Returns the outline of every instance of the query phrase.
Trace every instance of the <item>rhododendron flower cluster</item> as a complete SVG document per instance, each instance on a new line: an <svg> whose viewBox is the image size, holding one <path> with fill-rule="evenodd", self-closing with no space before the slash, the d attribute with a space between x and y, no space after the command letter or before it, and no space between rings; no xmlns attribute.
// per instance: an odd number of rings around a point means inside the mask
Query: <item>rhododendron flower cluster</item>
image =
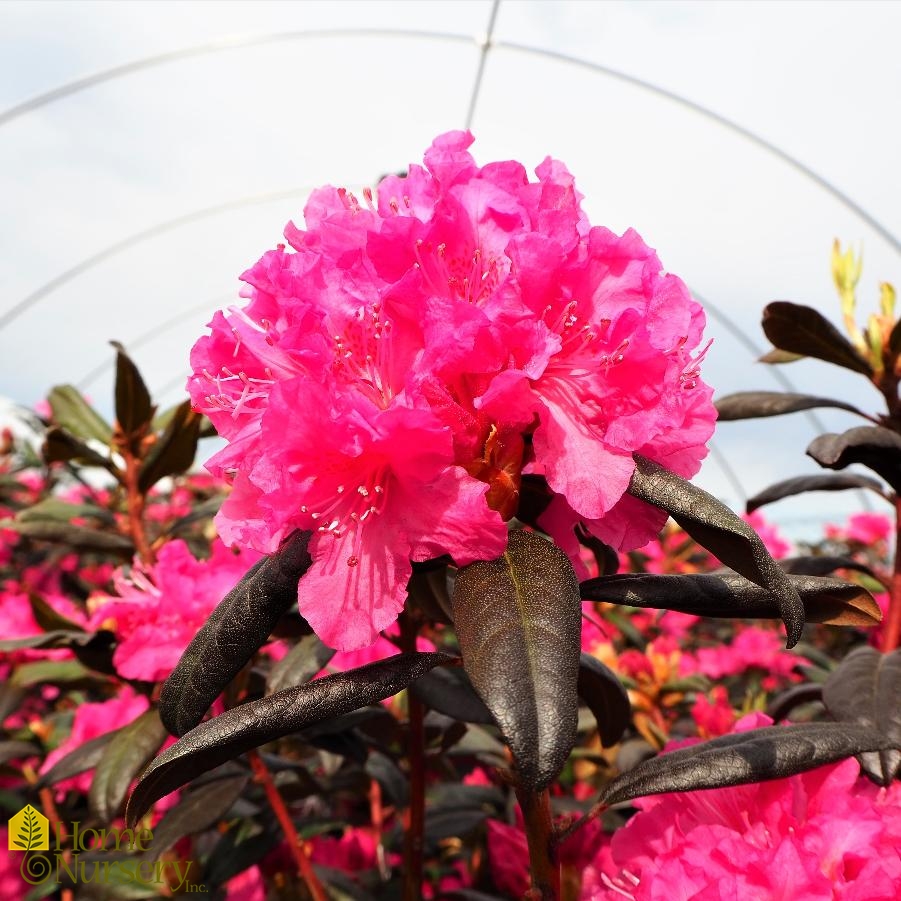
<svg viewBox="0 0 901 901"><path fill-rule="evenodd" d="M709 388L698 377L704 314L679 278L665 273L654 251L632 230L621 236L587 222L572 176L561 163L546 158L530 182L524 167L514 160L478 166L468 151L472 135L453 131L438 138L405 177L389 176L360 199L343 189L324 187L313 193L305 209L305 229L287 225L286 241L244 273L246 305L217 314L192 352L191 398L229 443L207 465L234 485L216 523L224 541L271 553L293 529L311 530L313 566L300 582L299 609L326 643L343 650L363 647L398 617L412 563L447 554L459 565L499 556L506 546L506 520L516 514L522 474L543 475L555 496L540 523L577 563L576 524L621 550L642 545L662 526L665 514L626 495L638 451L685 477L697 472L715 417Z"/></svg>

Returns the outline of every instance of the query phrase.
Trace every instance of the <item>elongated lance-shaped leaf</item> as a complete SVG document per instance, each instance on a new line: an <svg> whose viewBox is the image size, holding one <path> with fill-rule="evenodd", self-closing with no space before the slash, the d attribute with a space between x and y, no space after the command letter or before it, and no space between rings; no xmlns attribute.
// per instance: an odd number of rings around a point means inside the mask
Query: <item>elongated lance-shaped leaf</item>
<svg viewBox="0 0 901 901"><path fill-rule="evenodd" d="M780 607L771 592L734 573L723 572L715 574L622 574L592 579L582 583L580 589L583 599L644 608L667 609L701 616L719 618L774 619L780 617ZM881 616L878 605L867 590L858 585L836 578L801 575L785 575L802 599L807 621L838 625L872 626L879 623Z"/></svg>
<svg viewBox="0 0 901 901"><path fill-rule="evenodd" d="M829 713L839 721L874 727L887 737L891 746L878 752L860 755L861 766L872 779L887 786L901 770L901 650L884 655L872 647L859 647L851 652L828 678L823 687L823 699Z"/></svg>
<svg viewBox="0 0 901 901"><path fill-rule="evenodd" d="M578 693L596 719L602 746L606 748L614 746L621 738L631 720L631 706L627 692L613 671L590 654L582 653L580 659L580 666L578 680Z"/></svg>
<svg viewBox="0 0 901 901"><path fill-rule="evenodd" d="M748 499L746 503L746 511L750 513L763 506L785 498L812 491L834 491L854 489L868 489L886 500L894 500L879 481L862 475L848 473L846 474L820 474L799 476L780 481L769 486Z"/></svg>
<svg viewBox="0 0 901 901"><path fill-rule="evenodd" d="M91 739L79 745L60 759L47 771L41 775L35 787L40 788L57 783L94 768L102 758L106 748L113 739L122 730L114 730Z"/></svg>
<svg viewBox="0 0 901 901"><path fill-rule="evenodd" d="M791 575L827 576L837 570L844 569L860 572L869 576L878 582L881 581L878 575L867 565L847 556L803 556L779 559L779 565Z"/></svg>
<svg viewBox="0 0 901 901"><path fill-rule="evenodd" d="M719 421L732 421L775 416L819 408L832 408L844 410L862 416L866 415L857 408L839 400L802 394L783 392L754 391L732 393L715 401Z"/></svg>
<svg viewBox="0 0 901 901"><path fill-rule="evenodd" d="M327 647L314 633L301 638L299 642L280 660L273 664L266 681L266 693L269 694L307 682L323 669L336 653L334 649Z"/></svg>
<svg viewBox="0 0 901 901"><path fill-rule="evenodd" d="M448 667L433 670L411 685L410 691L432 709L462 722L481 724L494 724L494 718L474 689L468 676L464 670L458 667Z"/></svg>
<svg viewBox="0 0 901 901"><path fill-rule="evenodd" d="M182 735L198 724L217 696L252 656L266 641L280 617L296 603L299 579L311 564L308 548L310 532L294 532L276 553L257 563L220 603L191 642L162 688L160 700L160 715L167 729L174 735Z"/></svg>
<svg viewBox="0 0 901 901"><path fill-rule="evenodd" d="M788 648L793 647L800 639L804 623L804 609L797 591L772 558L756 532L737 515L713 496L656 463L636 454L636 469L628 489L630 494L646 502L662 508L697 542L712 552L725 564L747 579L771 591L777 600L781 617L786 627Z"/></svg>
<svg viewBox="0 0 901 901"><path fill-rule="evenodd" d="M728 735L658 756L643 762L615 779L604 789L601 799L604 804L611 805L654 794L726 787L787 777L867 751L875 751L887 745L887 739L878 730L864 726L842 723L809 723L786 726L770 726Z"/></svg>
<svg viewBox="0 0 901 901"><path fill-rule="evenodd" d="M134 449L136 449L136 441L143 437L149 427L155 412L148 389L137 367L119 342L111 342L116 351L115 408L117 421L124 435L128 438Z"/></svg>
<svg viewBox="0 0 901 901"><path fill-rule="evenodd" d="M518 778L523 786L539 792L559 774L575 742L578 716L577 685L580 649L581 607L576 578L566 554L534 532L512 531L506 552L497 560L475 562L458 570L452 600L454 622L465 668L476 691L490 710L515 758Z"/></svg>
<svg viewBox="0 0 901 901"><path fill-rule="evenodd" d="M146 492L162 478L184 472L190 467L195 458L201 423L203 418L201 414L192 410L190 400L185 400L175 411L158 440L151 448L141 467L139 474L138 487L142 492Z"/></svg>
<svg viewBox="0 0 901 901"><path fill-rule="evenodd" d="M153 829L153 845L147 857L151 860L157 860L181 838L204 830L224 817L232 805L237 800L248 781L248 775L239 773L223 778L214 779L185 793L174 807L169 809Z"/></svg>
<svg viewBox="0 0 901 901"><path fill-rule="evenodd" d="M109 823L118 815L133 780L162 745L167 736L156 709L150 709L119 731L105 748L95 770L88 797L90 810L101 822Z"/></svg>
<svg viewBox="0 0 901 901"><path fill-rule="evenodd" d="M112 428L86 401L79 390L71 385L60 385L53 387L48 396L48 402L51 408L54 422L78 439L92 439L106 445L110 444L112 437Z"/></svg>
<svg viewBox="0 0 901 901"><path fill-rule="evenodd" d="M762 329L775 346L781 350L816 358L868 376L874 374L871 365L836 327L814 308L785 301L777 301L766 306L763 312Z"/></svg>
<svg viewBox="0 0 901 901"><path fill-rule="evenodd" d="M901 491L901 436L886 428L875 426L864 426L849 430L841 434L829 433L819 436L808 447L806 453L824 468L840 470L853 463L858 463L868 467L882 477L896 492Z"/></svg>
<svg viewBox="0 0 901 901"><path fill-rule="evenodd" d="M143 774L128 803L127 820L132 825L160 798L196 777L253 748L392 696L434 667L447 663L452 658L440 653L417 653L399 655L359 668L325 677L234 708L197 726L154 760Z"/></svg>

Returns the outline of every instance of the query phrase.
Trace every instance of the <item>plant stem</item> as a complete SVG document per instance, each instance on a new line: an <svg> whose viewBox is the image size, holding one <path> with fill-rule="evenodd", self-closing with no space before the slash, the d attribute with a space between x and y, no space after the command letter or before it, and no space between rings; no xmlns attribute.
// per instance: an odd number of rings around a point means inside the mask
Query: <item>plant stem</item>
<svg viewBox="0 0 901 901"><path fill-rule="evenodd" d="M556 841L551 820L549 791L536 792L523 788L516 788L516 795L523 813L528 843L530 874L532 886L527 896L532 901L560 901L560 869L556 853Z"/></svg>
<svg viewBox="0 0 901 901"><path fill-rule="evenodd" d="M889 587L889 606L882 636L881 649L884 653L890 653L896 649L901 641L901 498L896 498L895 502L896 518L896 535L893 571Z"/></svg>
<svg viewBox="0 0 901 901"><path fill-rule="evenodd" d="M313 869L307 850L307 845L298 835L284 802L265 763L256 750L252 749L247 754L257 783L261 785L286 837L289 848L297 866L298 872L305 884L313 901L328 901L328 897Z"/></svg>
<svg viewBox="0 0 901 901"><path fill-rule="evenodd" d="M145 494L140 490L138 483L140 470L140 460L132 453L131 449L126 447L122 451L125 462L124 484L126 491L126 504L128 513L129 531L139 557L145 564L152 565L155 561L155 554L145 532L143 516L146 502Z"/></svg>
<svg viewBox="0 0 901 901"><path fill-rule="evenodd" d="M409 727L410 803L407 817L404 853L405 873L403 895L404 901L418 901L421 897L423 873L423 859L425 812L425 737L423 704L409 690L407 694ZM415 653L418 624L408 613L403 613L400 620L402 650Z"/></svg>

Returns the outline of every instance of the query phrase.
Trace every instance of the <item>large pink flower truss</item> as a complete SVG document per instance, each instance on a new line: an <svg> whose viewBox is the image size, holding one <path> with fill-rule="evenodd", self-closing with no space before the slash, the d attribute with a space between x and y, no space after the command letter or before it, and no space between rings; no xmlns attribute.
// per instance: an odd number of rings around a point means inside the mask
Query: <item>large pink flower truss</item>
<svg viewBox="0 0 901 901"><path fill-rule="evenodd" d="M663 514L625 496L638 451L685 476L696 473L715 419L709 390L698 378L703 314L679 278L664 274L655 253L631 230L621 237L587 223L571 174L550 158L537 168L537 183L513 160L478 167L468 151L472 135L454 131L439 138L405 177L389 176L362 199L330 186L315 191L305 209L305 231L288 224L287 243L267 253L245 275L247 305L217 314L192 351L191 397L229 443L207 466L234 483L217 521L223 540L270 553L294 529L311 529L313 566L300 582L299 609L325 641L341 650L365 646L395 620L404 603L411 564L448 553L458 565L498 556L506 548L507 520L516 514L522 473L544 475L555 497L541 524L576 560L575 529L579 524L620 548L642 545L662 526Z"/></svg>

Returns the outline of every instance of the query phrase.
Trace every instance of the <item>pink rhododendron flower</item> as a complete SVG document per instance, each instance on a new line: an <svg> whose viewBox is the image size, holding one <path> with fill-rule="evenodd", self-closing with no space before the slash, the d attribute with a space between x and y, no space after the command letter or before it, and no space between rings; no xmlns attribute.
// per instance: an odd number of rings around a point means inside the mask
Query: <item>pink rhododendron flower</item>
<svg viewBox="0 0 901 901"><path fill-rule="evenodd" d="M515 160L478 167L468 150L472 135L455 131L439 137L405 178L390 176L360 201L344 190L326 187L313 193L304 212L305 231L289 223L286 241L244 273L246 306L217 314L192 352L191 398L229 442L207 465L234 485L216 522L225 541L271 553L293 529L312 530L312 567L299 583L299 609L324 641L343 651L363 647L398 617L413 562L449 554L458 565L499 556L506 544L506 521L516 514L522 474L542 474L556 495L540 523L579 566L574 530L579 524L618 548L641 546L662 526L666 514L624 495L634 470L633 452L643 453L686 477L697 472L715 419L710 390L698 379L703 313L678 277L665 274L655 253L631 230L621 237L587 222L572 177L561 163L547 159L537 169L535 182Z"/></svg>
<svg viewBox="0 0 901 901"><path fill-rule="evenodd" d="M118 596L95 596L91 598L92 613L90 624L92 628L107 628L114 632L119 640L113 660L118 673L125 678L159 682L169 675L192 639L221 600L259 558L260 554L250 549L236 551L228 549L218 540L213 542L210 559L197 561L183 541L175 540L164 545L154 566L146 567L136 561L127 577L122 571L114 579Z"/></svg>
<svg viewBox="0 0 901 901"><path fill-rule="evenodd" d="M613 835L600 886L582 897L600 901L656 901L663 898L700 899L734 898L740 901L766 901L851 899L873 901L895 899L901 879L901 792L897 783L888 789L878 789L859 777L859 766L853 759L788 778L750 785L649 797L636 802L640 812ZM738 722L736 732L770 722L759 714Z"/></svg>
<svg viewBox="0 0 901 901"><path fill-rule="evenodd" d="M785 650L783 639L774 629L755 626L745 626L738 628L730 644L720 644L714 647L701 648L696 651L693 659L683 673L700 672L716 680L733 675L739 675L752 668L765 670L765 687L772 688L781 680L797 680L800 676L794 671L798 665L807 662L805 658L794 652Z"/></svg>
<svg viewBox="0 0 901 901"><path fill-rule="evenodd" d="M825 528L825 533L828 538L853 541L868 546L872 546L889 540L894 529L891 519L885 515L872 513L859 513L849 517L847 525L843 527L827 524Z"/></svg>
<svg viewBox="0 0 901 901"><path fill-rule="evenodd" d="M709 695L699 694L696 698L691 711L696 723L699 735L703 738L712 738L729 733L732 729L736 720L736 715L729 700L728 693L724 686L718 685L712 688Z"/></svg>

